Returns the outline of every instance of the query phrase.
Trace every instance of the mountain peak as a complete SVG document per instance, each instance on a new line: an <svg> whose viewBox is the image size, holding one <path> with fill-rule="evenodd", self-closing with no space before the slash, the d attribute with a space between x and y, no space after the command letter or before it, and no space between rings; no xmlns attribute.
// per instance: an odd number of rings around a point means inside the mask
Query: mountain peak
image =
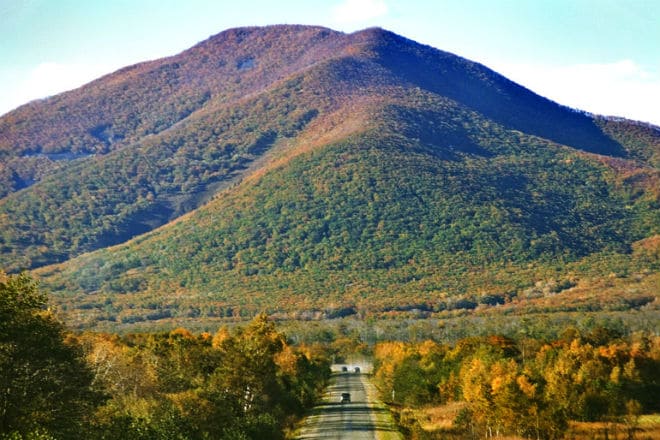
<svg viewBox="0 0 660 440"><path fill-rule="evenodd" d="M396 33L380 27L370 27L355 32L349 35L352 39L361 39L365 41L370 41L379 44L391 44L404 45L425 46L415 41L407 38ZM430 47L429 45L424 47Z"/></svg>
<svg viewBox="0 0 660 440"><path fill-rule="evenodd" d="M316 26L292 24L275 24L277 25L237 27L225 30L208 38L197 45L202 45L208 42L229 41L240 43L250 38L256 38L260 39L267 38L281 38L285 36L300 38L307 38L316 35L321 35L325 36L334 35L343 35L342 33L320 26Z"/></svg>
<svg viewBox="0 0 660 440"><path fill-rule="evenodd" d="M554 259L575 260L603 252L624 252L635 241L658 231L652 186L657 182L658 133L623 121L609 121L563 107L535 94L476 62L415 42L378 27L347 34L316 26L277 25L228 29L177 55L128 67L74 90L14 111L0 119L0 266L12 271L66 261L50 285L55 291L136 294L223 292L222 307L233 307L247 288L256 305L291 292L315 308L331 293L342 304L363 295L348 284L369 286L370 291L402 293L412 302L423 281L429 293L470 289L461 276L476 267L531 263ZM383 300L391 306L399 300L394 295Z"/></svg>

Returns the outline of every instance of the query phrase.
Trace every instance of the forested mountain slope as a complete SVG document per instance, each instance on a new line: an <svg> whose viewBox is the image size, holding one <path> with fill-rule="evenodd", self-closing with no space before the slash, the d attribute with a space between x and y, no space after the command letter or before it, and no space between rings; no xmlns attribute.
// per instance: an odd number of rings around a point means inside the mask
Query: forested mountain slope
<svg viewBox="0 0 660 440"><path fill-rule="evenodd" d="M615 267L645 274L640 282L649 284L657 272L657 236L660 232L659 185L660 130L650 125L586 114L544 99L479 64L375 28L348 35L317 27L276 26L228 30L174 57L126 68L74 91L17 109L0 119L0 145L6 194L0 202L0 240L2 266L13 271L70 259L88 250L104 249L40 271L49 287L70 306L83 308L92 319L157 319L187 314L212 317L244 310L278 312L346 307L382 311L412 307L438 311L454 307L459 298L476 306L487 295L495 304L509 302L544 280L569 289L585 274L599 276ZM107 247L144 233L123 245Z"/></svg>

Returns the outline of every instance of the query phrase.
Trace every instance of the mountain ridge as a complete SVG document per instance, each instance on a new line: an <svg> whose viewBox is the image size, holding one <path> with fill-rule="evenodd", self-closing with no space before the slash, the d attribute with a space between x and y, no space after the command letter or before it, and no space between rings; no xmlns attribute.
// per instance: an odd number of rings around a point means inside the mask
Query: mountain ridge
<svg viewBox="0 0 660 440"><path fill-rule="evenodd" d="M321 27L281 26L228 29L177 55L124 68L78 89L0 118L1 175L43 175L42 180L0 199L0 255L3 268L13 271L69 261L37 271L61 303L83 308L94 322L110 319L100 311L126 302L155 304L174 316L198 300L212 317L214 307L225 310L249 309L288 313L297 305L311 310L324 304L380 310L413 304L447 308L460 299L476 305L483 294L514 300L541 279L554 278L549 267L556 265L560 285L603 272L593 265L626 267L629 272L657 271L657 263L634 254L632 245L660 233L658 200L660 129L638 123L592 116L546 100L482 65L375 27L347 35ZM51 144L41 145L39 126L64 101L73 108L68 126L53 123ZM138 308L111 312L122 321L154 314ZM74 160L47 161L35 154L84 154ZM31 110L41 114L32 138L27 128ZM110 102L119 103L110 125L102 120ZM520 276L506 272L517 266Z"/></svg>

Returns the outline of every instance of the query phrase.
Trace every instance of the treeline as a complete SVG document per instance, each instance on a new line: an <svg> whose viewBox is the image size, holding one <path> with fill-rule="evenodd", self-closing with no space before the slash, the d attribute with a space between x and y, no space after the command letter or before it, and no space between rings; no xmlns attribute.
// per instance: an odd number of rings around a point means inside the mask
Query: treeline
<svg viewBox="0 0 660 440"><path fill-rule="evenodd" d="M294 348L263 314L247 325L229 330L223 327L215 334L194 335L183 328L166 333L115 335L89 333L80 335L69 334L45 307L46 300L33 281L25 275L7 276L0 274L0 384L0 439L75 439L82 438L135 440L152 439L280 439L314 402L330 376L329 362L321 349L301 346Z"/></svg>
<svg viewBox="0 0 660 440"><path fill-rule="evenodd" d="M458 409L451 428L438 435L478 438L512 435L526 438L547 439L564 438L571 421L618 423L627 431L628 438L633 438L641 413L659 411L660 379L660 337L637 333L625 339L615 331L600 327L580 333L574 328L567 328L559 339L547 341L530 338L513 339L500 336L474 337L463 339L451 346L429 341L418 343L386 342L375 346L375 380L384 400L399 408L419 408L430 405L452 405ZM422 429L419 421L409 417L401 423L415 437L424 438L432 435Z"/></svg>

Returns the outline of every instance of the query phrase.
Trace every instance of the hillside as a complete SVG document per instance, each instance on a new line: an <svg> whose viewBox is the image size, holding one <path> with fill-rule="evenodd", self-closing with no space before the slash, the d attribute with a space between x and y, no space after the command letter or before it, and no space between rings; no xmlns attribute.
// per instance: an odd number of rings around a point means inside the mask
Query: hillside
<svg viewBox="0 0 660 440"><path fill-rule="evenodd" d="M375 28L348 35L315 27L276 26L228 30L176 56L123 69L74 91L22 107L0 119L6 196L0 202L0 239L2 266L12 271L72 260L37 271L74 322L90 326L181 318L208 319L265 311L290 315L421 310L432 314L523 302L528 309L576 309L591 301L595 308L641 307L657 298L658 269L660 129L631 121L588 115L544 99L479 64ZM626 290L619 299L593 287L612 274L609 288ZM587 300L569 296L585 288Z"/></svg>
<svg viewBox="0 0 660 440"><path fill-rule="evenodd" d="M24 106L0 118L0 175L4 198L0 203L2 266L10 270L34 267L68 258L79 253L119 242L162 224L199 204L210 185L223 183L252 159L247 149L264 150L272 134L258 138L270 128L255 131L255 120L236 126L245 116L242 100L296 70L315 63L336 45L335 34L322 28L274 27L262 29L235 29L220 34L174 57L128 67L73 91ZM287 107L284 112L294 112L288 124L302 124L311 116ZM267 48L271 45L289 48L286 54ZM216 127L207 126L209 119L223 121ZM201 126L207 130L200 138L196 132ZM27 187L19 196L11 194Z"/></svg>

